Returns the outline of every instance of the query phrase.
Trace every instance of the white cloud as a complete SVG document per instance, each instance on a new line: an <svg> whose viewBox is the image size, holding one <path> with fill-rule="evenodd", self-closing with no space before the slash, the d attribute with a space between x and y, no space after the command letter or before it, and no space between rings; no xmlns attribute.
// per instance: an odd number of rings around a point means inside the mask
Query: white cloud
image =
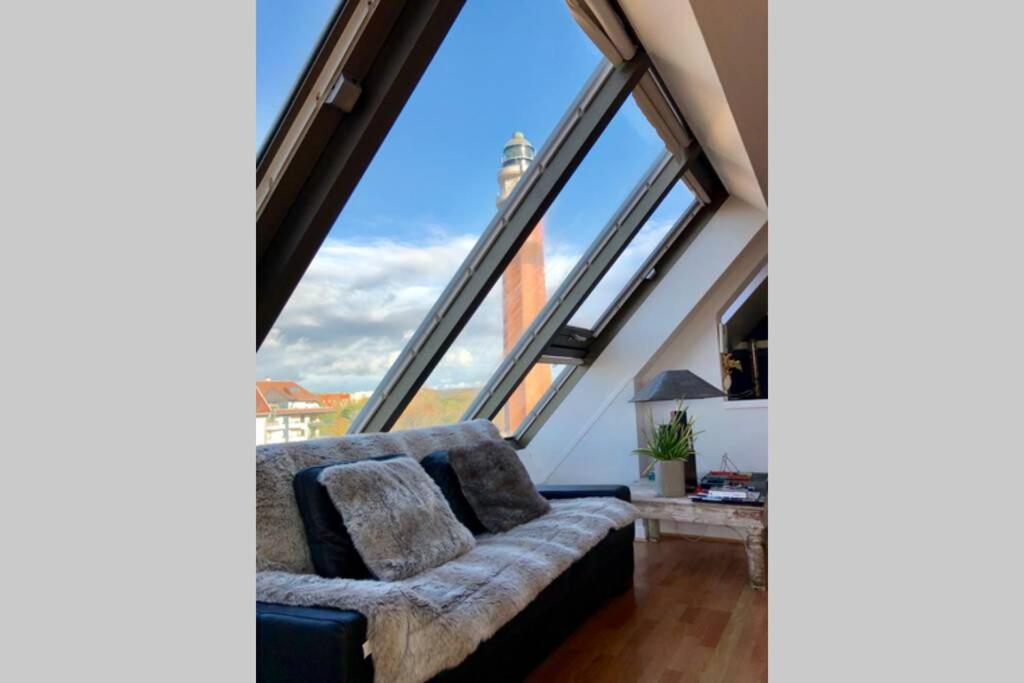
<svg viewBox="0 0 1024 683"><path fill-rule="evenodd" d="M545 245L545 280L549 298L555 292L578 262L582 254L579 248L550 238Z"/></svg>
<svg viewBox="0 0 1024 683"><path fill-rule="evenodd" d="M459 367L472 367L474 360L474 356L472 352L464 347L451 347L448 352L452 365Z"/></svg>
<svg viewBox="0 0 1024 683"><path fill-rule="evenodd" d="M376 386L439 296L475 242L476 236L430 235L429 241L416 243L381 240L362 243L329 238L317 254L257 356L257 377L295 380L315 391L370 391Z"/></svg>
<svg viewBox="0 0 1024 683"><path fill-rule="evenodd" d="M435 388L457 388L482 385L496 369L504 354L503 348L501 297L501 281L499 280L433 371L425 384Z"/></svg>
<svg viewBox="0 0 1024 683"><path fill-rule="evenodd" d="M449 236L438 227L418 242L385 239L359 242L329 238L318 253L257 355L257 378L292 379L315 391L373 391L441 294L477 239L474 235ZM427 381L428 386L442 388L478 386L488 379L503 358L501 287L500 279ZM591 324L672 225L668 222L657 226L645 226L578 313ZM545 245L545 268L548 293L555 291L581 256L580 248L551 238Z"/></svg>

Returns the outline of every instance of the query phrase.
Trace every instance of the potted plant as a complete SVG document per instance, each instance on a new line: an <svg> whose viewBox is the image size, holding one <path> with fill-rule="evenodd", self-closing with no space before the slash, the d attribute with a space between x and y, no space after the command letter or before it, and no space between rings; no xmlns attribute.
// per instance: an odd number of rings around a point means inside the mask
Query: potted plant
<svg viewBox="0 0 1024 683"><path fill-rule="evenodd" d="M694 430L695 419L683 417L687 414L680 402L679 409L667 423L656 424L651 417L645 446L634 450L633 454L649 456L650 462L641 475L646 476L654 468L658 496L674 497L685 495L685 483L684 462L693 456L695 436L699 433Z"/></svg>

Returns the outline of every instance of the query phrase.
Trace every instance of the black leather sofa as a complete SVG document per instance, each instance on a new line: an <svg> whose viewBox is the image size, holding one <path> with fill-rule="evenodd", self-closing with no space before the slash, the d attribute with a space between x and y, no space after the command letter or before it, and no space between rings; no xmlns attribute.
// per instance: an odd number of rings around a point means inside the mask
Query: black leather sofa
<svg viewBox="0 0 1024 683"><path fill-rule="evenodd" d="M581 623L610 597L627 591L633 584L633 524L614 530L543 590L532 603L498 631L457 667L440 673L432 680L440 682L520 681ZM324 608L297 607L257 602L257 679L262 683L301 681L312 683L369 683L373 681L372 657L364 658L362 648L366 635L367 621L359 612ZM631 500L628 486L539 486L540 493L550 499L602 496Z"/></svg>

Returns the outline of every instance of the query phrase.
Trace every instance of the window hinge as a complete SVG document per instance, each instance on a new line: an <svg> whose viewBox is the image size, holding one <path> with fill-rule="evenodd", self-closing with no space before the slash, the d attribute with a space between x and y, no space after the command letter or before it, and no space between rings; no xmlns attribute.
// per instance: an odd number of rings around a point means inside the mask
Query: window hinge
<svg viewBox="0 0 1024 683"><path fill-rule="evenodd" d="M334 84L330 89L325 99L325 103L333 106L347 113L351 112L362 92L361 87L342 73Z"/></svg>

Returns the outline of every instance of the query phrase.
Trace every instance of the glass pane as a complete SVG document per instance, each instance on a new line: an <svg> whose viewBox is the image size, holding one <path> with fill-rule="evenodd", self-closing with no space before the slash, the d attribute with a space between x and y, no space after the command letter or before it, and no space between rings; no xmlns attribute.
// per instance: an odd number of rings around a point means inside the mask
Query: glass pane
<svg viewBox="0 0 1024 683"><path fill-rule="evenodd" d="M278 115L284 107L309 58L316 47L320 37L339 4L339 0L257 0L256 11L256 142L258 147L265 140Z"/></svg>
<svg viewBox="0 0 1024 683"><path fill-rule="evenodd" d="M692 205L695 196L683 182L676 182L670 191L591 292L569 322L571 326L592 329L602 315L632 279L647 258L653 253L676 222Z"/></svg>
<svg viewBox="0 0 1024 683"><path fill-rule="evenodd" d="M419 397L444 388L478 389L484 385L548 300L665 147L630 97L624 103L503 274L399 420L398 426L421 423L409 413L423 405ZM499 201L507 197L531 160L527 141L513 136L503 150L504 163L499 179ZM529 403L527 396L540 395L551 383L550 374L538 367L510 400L511 405L523 406ZM472 401L476 391L467 391L464 407ZM461 414L443 416L450 421L457 420ZM516 414L511 421L517 424L522 415Z"/></svg>
<svg viewBox="0 0 1024 683"><path fill-rule="evenodd" d="M524 380L495 417L493 421L503 436L511 436L516 432L527 415L531 412L553 383L571 366L563 364L536 363Z"/></svg>
<svg viewBox="0 0 1024 683"><path fill-rule="evenodd" d="M398 420L394 429L454 423L460 419L502 357L501 337L502 333L501 295L500 286L492 289L474 315L460 333Z"/></svg>
<svg viewBox="0 0 1024 683"><path fill-rule="evenodd" d="M295 381L313 393L348 397L325 422L323 433L343 433L431 308L496 211L497 179L504 163L524 163L529 141L539 149L602 59L561 3L534 3L527 14L515 3L467 3L257 355L257 378ZM462 357L459 372L453 372L443 386L479 386L481 376L493 369L497 359L488 358L489 369L476 373L474 363ZM506 160L502 155L506 140L516 140Z"/></svg>

